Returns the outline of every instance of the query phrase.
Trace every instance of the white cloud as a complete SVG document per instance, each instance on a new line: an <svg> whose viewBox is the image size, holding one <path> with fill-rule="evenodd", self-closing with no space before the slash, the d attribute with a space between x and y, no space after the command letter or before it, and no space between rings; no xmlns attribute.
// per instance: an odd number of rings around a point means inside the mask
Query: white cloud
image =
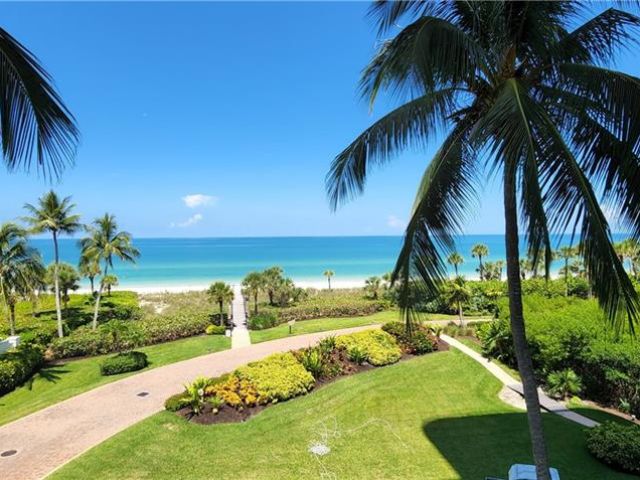
<svg viewBox="0 0 640 480"><path fill-rule="evenodd" d="M394 215L389 215L387 220L387 224L390 228L399 229L404 229L406 225L405 221L399 218Z"/></svg>
<svg viewBox="0 0 640 480"><path fill-rule="evenodd" d="M181 197L184 203L187 207L192 208L215 205L219 199L217 197L203 194L191 194Z"/></svg>
<svg viewBox="0 0 640 480"><path fill-rule="evenodd" d="M169 225L173 228L177 227L180 228L184 228L192 226L198 223L204 218L202 214L198 213L197 213L187 219L186 221L177 223L172 223Z"/></svg>

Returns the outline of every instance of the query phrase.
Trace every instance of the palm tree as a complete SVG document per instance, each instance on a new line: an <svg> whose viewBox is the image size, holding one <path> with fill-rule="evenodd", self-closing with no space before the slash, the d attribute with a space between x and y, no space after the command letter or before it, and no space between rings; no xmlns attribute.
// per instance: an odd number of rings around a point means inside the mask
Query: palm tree
<svg viewBox="0 0 640 480"><path fill-rule="evenodd" d="M260 292L264 287L265 283L263 274L259 272L249 272L243 280L242 285L247 294L253 296L254 304L254 314L257 315L258 313L258 296Z"/></svg>
<svg viewBox="0 0 640 480"><path fill-rule="evenodd" d="M80 288L79 282L80 278L79 274L70 264L64 263L60 263L56 269L56 265L52 264L47 267L45 275L45 280L46 284L55 289L56 270L57 272L57 276L61 300L64 305L64 309L66 310L70 299L69 294L70 291L74 291Z"/></svg>
<svg viewBox="0 0 640 480"><path fill-rule="evenodd" d="M0 61L3 73L0 77L2 124L0 131L4 163L9 171L22 170L30 171L33 164L46 176L58 176L62 169L74 159L79 136L75 120L56 91L51 78L33 54L7 32L0 27Z"/></svg>
<svg viewBox="0 0 640 480"><path fill-rule="evenodd" d="M529 260L525 258L521 258L519 261L519 265L521 278L522 280L526 280L526 276L529 271L531 266Z"/></svg>
<svg viewBox="0 0 640 480"><path fill-rule="evenodd" d="M382 285L382 281L380 277L375 276L371 276L365 280L365 292L373 299L378 299L379 295L379 291Z"/></svg>
<svg viewBox="0 0 640 480"><path fill-rule="evenodd" d="M99 263L99 259L95 258L90 258L85 255L80 254L80 258L78 268L80 275L88 279L90 283L90 290L92 295L95 295L95 284L94 286L95 278L101 274L101 269Z"/></svg>
<svg viewBox="0 0 640 480"><path fill-rule="evenodd" d="M274 266L267 269L262 272L264 283L264 288L266 289L269 300L269 305L274 306L274 296L276 291L284 280L283 275L283 268L276 266Z"/></svg>
<svg viewBox="0 0 640 480"><path fill-rule="evenodd" d="M457 252L452 252L447 258L447 262L451 265L453 265L455 272L455 276L458 277L459 275L458 270L458 266L464 263L464 260L462 256Z"/></svg>
<svg viewBox="0 0 640 480"><path fill-rule="evenodd" d="M113 287L118 285L119 281L118 277L116 275L110 274L103 276L103 277L101 281L102 285L106 289L108 297L109 296L111 296L111 291Z"/></svg>
<svg viewBox="0 0 640 480"><path fill-rule="evenodd" d="M471 294L466 285L465 279L459 276L448 283L445 289L445 299L448 304L456 309L458 314L460 327L464 327L463 310L463 304L469 301Z"/></svg>
<svg viewBox="0 0 640 480"><path fill-rule="evenodd" d="M8 308L8 316L11 335L15 335L15 306L19 298L28 297L40 284L44 269L39 253L27 244L27 231L13 223L5 223L0 226L0 294L4 303Z"/></svg>
<svg viewBox="0 0 640 480"><path fill-rule="evenodd" d="M58 276L59 256L58 236L62 234L71 235L81 228L79 215L71 214L76 205L71 203L71 197L66 197L61 200L53 190L39 198L37 206L30 204L25 204L24 208L29 212L29 216L24 217L25 222L29 224L34 233L50 232L52 236L54 247L54 291L58 328L58 336L62 338L63 334L62 316L60 302L59 275Z"/></svg>
<svg viewBox="0 0 640 480"><path fill-rule="evenodd" d="M502 179L511 332L526 401L533 455L538 479L549 480L548 461L534 373L524 327L519 260L519 216L524 227L526 247L535 262L542 256L546 276L551 262L550 231L579 231L584 260L594 292L614 325L634 327L640 306L638 296L613 248L609 226L599 204L606 200L636 240L640 238L640 178L637 174L637 148L640 138L640 79L600 65L612 63L614 52L634 44L628 28L640 26L640 18L612 7L572 30L584 12L575 2L521 2L432 2L379 0L370 9L383 35L393 29L395 36L383 43L362 76L361 90L372 106L381 90L399 92L406 102L374 123L335 158L327 178L328 193L333 208L363 191L368 172L408 148L425 145L431 138L445 139L426 169L414 204L393 278L401 280L399 301L410 331L411 309L408 278L420 278L422 288L435 295L446 278L446 267L439 254L455 252L454 235L461 232L469 207L479 201L479 185L487 180L483 171ZM398 22L408 25L395 31Z"/></svg>
<svg viewBox="0 0 640 480"><path fill-rule="evenodd" d="M471 253L473 258L478 258L479 262L479 269L478 269L481 281L484 279L483 274L483 263L482 261L483 257L487 257L489 254L489 250L486 244L479 243L472 246Z"/></svg>
<svg viewBox="0 0 640 480"><path fill-rule="evenodd" d="M220 311L220 325L223 325L224 304L232 302L234 298L234 293L232 287L224 282L218 281L209 286L207 293L211 300L218 303Z"/></svg>
<svg viewBox="0 0 640 480"><path fill-rule="evenodd" d="M555 253L556 257L564 260L564 269L563 269L565 284L566 294L568 297L568 281L570 272L569 269L569 261L576 256L576 249L571 246L563 246L558 249Z"/></svg>
<svg viewBox="0 0 640 480"><path fill-rule="evenodd" d="M141 253L133 245L131 236L128 232L122 231L118 231L118 227L114 215L106 213L103 217L97 218L90 227L87 227L88 236L80 240L81 255L94 259L99 262L102 260L103 264L102 272L103 278L107 277L109 268L113 268L113 259L116 257L123 261L134 263ZM101 280L96 297L92 326L94 330L97 328L98 316L102 293L105 286Z"/></svg>
<svg viewBox="0 0 640 480"><path fill-rule="evenodd" d="M331 290L331 279L334 275L336 273L332 270L328 269L329 270L325 270L323 273L324 276L327 277L328 285L328 290Z"/></svg>

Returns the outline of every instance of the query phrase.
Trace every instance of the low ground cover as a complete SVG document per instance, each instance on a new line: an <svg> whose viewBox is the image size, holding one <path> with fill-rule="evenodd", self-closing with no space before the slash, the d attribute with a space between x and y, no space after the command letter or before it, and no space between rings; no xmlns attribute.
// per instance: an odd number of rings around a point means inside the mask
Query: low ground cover
<svg viewBox="0 0 640 480"><path fill-rule="evenodd" d="M98 356L79 360L63 361L45 366L23 386L5 395L0 398L0 424L6 423L99 386L125 377L133 373L127 373L110 376L101 376L100 367L106 356ZM230 348L230 339L223 336L199 336L141 348L139 350L147 355L149 363L148 368L154 368Z"/></svg>
<svg viewBox="0 0 640 480"><path fill-rule="evenodd" d="M92 478L111 479L134 478L172 479L184 477L186 471L192 479L221 478L300 479L334 475L338 478L382 478L443 480L484 478L487 474L504 478L511 463L531 463L526 414L502 403L497 396L502 385L480 365L455 350L427 355L386 367L343 378L309 395L272 406L244 423L204 427L185 420L170 412L162 412L124 431L91 450L53 474L51 479L66 480ZM583 427L547 413L544 417L552 465L560 469L563 480L581 480L588 479L619 480L637 478L614 471L598 462L587 453ZM315 445L326 445L330 451L324 456L316 456L308 450Z"/></svg>

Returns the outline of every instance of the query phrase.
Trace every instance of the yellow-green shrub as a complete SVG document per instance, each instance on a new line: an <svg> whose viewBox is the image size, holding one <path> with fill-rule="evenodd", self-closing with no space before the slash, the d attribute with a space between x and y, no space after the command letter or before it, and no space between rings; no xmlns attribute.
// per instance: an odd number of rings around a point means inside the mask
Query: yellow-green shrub
<svg viewBox="0 0 640 480"><path fill-rule="evenodd" d="M401 356L401 350L393 336L381 330L369 330L361 332L336 337L336 344L339 348L343 348L348 351L355 349L365 353L367 362L372 365L379 366L385 365L397 362Z"/></svg>
<svg viewBox="0 0 640 480"><path fill-rule="evenodd" d="M269 402L284 400L307 393L314 386L314 378L295 357L291 352L275 354L257 362L253 362L236 370L235 375L241 380L246 380L255 386L259 399Z"/></svg>

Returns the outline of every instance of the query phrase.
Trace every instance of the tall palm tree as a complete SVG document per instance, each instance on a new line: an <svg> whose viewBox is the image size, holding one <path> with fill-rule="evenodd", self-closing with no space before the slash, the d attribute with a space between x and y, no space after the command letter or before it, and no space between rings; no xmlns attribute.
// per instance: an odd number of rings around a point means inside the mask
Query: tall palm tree
<svg viewBox="0 0 640 480"><path fill-rule="evenodd" d="M58 176L62 169L74 159L79 136L75 120L56 91L50 76L32 53L6 31L0 28L0 101L0 115L2 122L0 133L4 163L9 171L22 170L30 171L33 163L46 176Z"/></svg>
<svg viewBox="0 0 640 480"><path fill-rule="evenodd" d="M223 322L224 304L227 304L233 301L234 297L234 293L232 287L224 282L218 281L209 286L207 293L211 300L218 303L220 311L220 326Z"/></svg>
<svg viewBox="0 0 640 480"><path fill-rule="evenodd" d="M473 258L478 258L479 262L479 270L480 281L484 280L483 273L483 263L482 261L483 257L487 257L489 254L489 250L487 244L479 243L472 246L471 253Z"/></svg>
<svg viewBox="0 0 640 480"><path fill-rule="evenodd" d="M422 288L433 294L439 291L447 273L440 252L454 252L454 234L460 233L470 207L478 201L479 183L488 180L484 172L502 179L511 332L524 391L537 478L549 480L548 460L534 372L524 327L519 260L519 232L524 228L526 246L535 263L542 256L547 277L551 260L550 232L579 231L585 265L595 293L610 320L617 326L637 324L639 298L612 246L609 226L599 204L606 200L633 238L640 239L640 178L637 174L640 134L640 79L601 65L611 64L615 51L634 45L630 29L640 26L640 18L611 7L576 28L571 27L584 18L585 11L581 4L570 2L531 2L375 1L370 12L384 35L393 29L394 37L384 42L363 74L360 87L372 106L381 90L396 92L406 103L377 121L335 158L327 179L328 194L333 207L363 191L368 172L407 148L425 145L431 138L445 139L426 169L413 208L393 277L401 280L400 304L406 320L412 320L408 278L420 278ZM395 30L400 21L407 26Z"/></svg>
<svg viewBox="0 0 640 480"><path fill-rule="evenodd" d="M103 266L102 271L103 279L108 276L109 267L113 269L113 261L114 257L118 258L123 261L134 263L141 253L133 245L131 236L128 232L122 231L118 231L118 226L114 215L106 213L103 217L98 218L87 228L88 236L80 240L81 255L94 259L98 262L103 261ZM105 284L101 281L96 295L92 327L95 330L97 326L100 303Z"/></svg>
<svg viewBox="0 0 640 480"><path fill-rule="evenodd" d="M95 295L95 278L101 274L101 269L97 258L91 258L81 253L79 261L78 268L80 275L88 279L90 283L90 290L92 295Z"/></svg>
<svg viewBox="0 0 640 480"><path fill-rule="evenodd" d="M328 269L323 272L323 275L327 278L328 284L328 290L331 290L331 279L335 274L336 273L332 270Z"/></svg>
<svg viewBox="0 0 640 480"><path fill-rule="evenodd" d="M373 300L378 299L380 290L382 283L382 279L377 276L371 276L365 280L365 291Z"/></svg>
<svg viewBox="0 0 640 480"><path fill-rule="evenodd" d="M264 270L262 273L264 282L264 287L267 293L269 300L269 305L273 306L275 304L274 299L275 294L277 290L284 280L283 273L283 269L278 266L274 266Z"/></svg>
<svg viewBox="0 0 640 480"><path fill-rule="evenodd" d="M562 246L554 253L557 258L563 259L564 263L564 267L563 271L564 275L566 293L567 297L569 291L568 287L569 273L570 275L569 264L570 260L576 256L576 249L571 246Z"/></svg>
<svg viewBox="0 0 640 480"><path fill-rule="evenodd" d="M0 294L8 310L8 317L11 335L15 335L15 306L18 299L28 297L37 288L41 285L41 280L44 274L44 268L39 253L27 244L27 231L13 223L5 223L0 226Z"/></svg>
<svg viewBox="0 0 640 480"><path fill-rule="evenodd" d="M464 260L462 256L457 252L451 252L447 258L447 262L454 267L455 275L457 277L459 276L458 267L460 265L464 263Z"/></svg>
<svg viewBox="0 0 640 480"><path fill-rule="evenodd" d="M251 272L245 276L242 283L243 287L247 294L253 297L254 303L254 314L258 315L258 296L260 292L264 287L265 283L263 274L259 272Z"/></svg>
<svg viewBox="0 0 640 480"><path fill-rule="evenodd" d="M64 234L70 235L81 229L80 220L80 216L72 213L75 206L71 201L71 197L66 197L61 200L55 192L51 190L38 199L37 205L27 204L23 207L30 213L24 219L30 226L34 233L50 232L52 236L54 247L54 291L59 338L63 336L63 330L60 300L59 277L58 271L59 267L59 250L58 241L59 235Z"/></svg>
<svg viewBox="0 0 640 480"><path fill-rule="evenodd" d="M462 277L458 276L456 278L448 283L445 289L445 299L450 306L455 308L458 314L459 324L462 328L464 325L463 308L463 304L469 301L471 297L471 293L467 287L465 281Z"/></svg>

